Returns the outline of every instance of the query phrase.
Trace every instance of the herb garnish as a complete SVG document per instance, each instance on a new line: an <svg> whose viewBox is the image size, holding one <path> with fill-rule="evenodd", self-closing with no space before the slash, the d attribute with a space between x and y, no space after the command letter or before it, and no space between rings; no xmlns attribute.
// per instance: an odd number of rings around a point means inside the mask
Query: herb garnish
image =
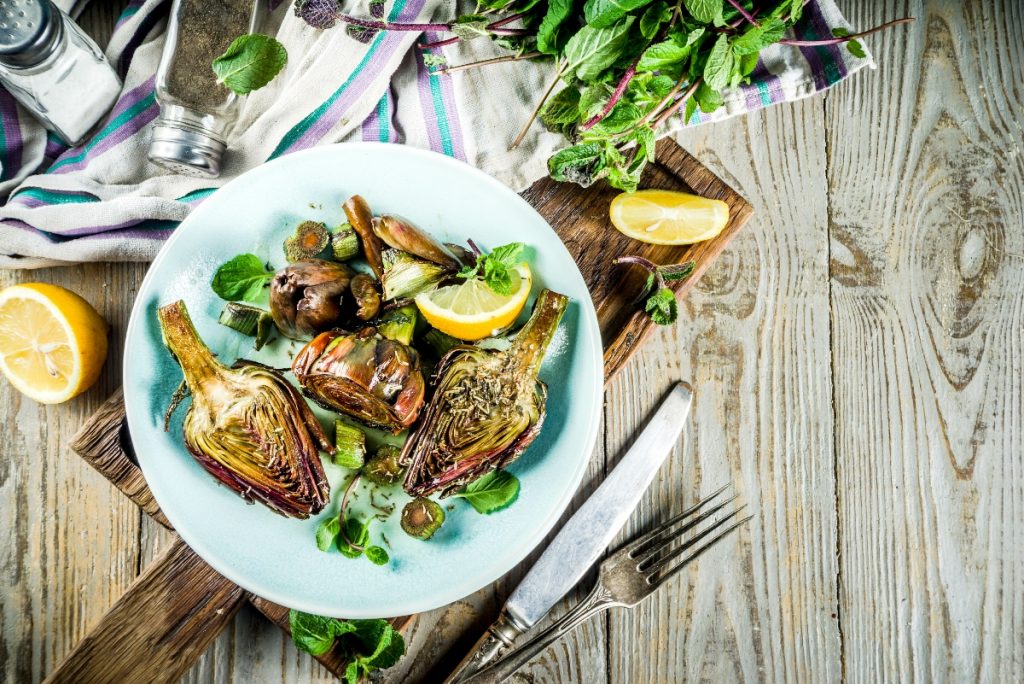
<svg viewBox="0 0 1024 684"><path fill-rule="evenodd" d="M867 54L855 39L914 19L901 19L855 34L840 28L822 40L786 39L783 35L800 20L806 0L531 0L519 4L508 0L478 0L478 12L445 23L407 24L359 18L341 13L335 0L296 0L295 13L316 28L328 28L338 22L370 30L448 32L452 37L418 46L422 51L484 36L508 52L501 56L449 67L434 56L424 62L437 65L438 74L526 59L550 61L553 66L550 84L512 146L517 147L538 115L549 129L563 134L573 145L555 153L547 162L551 178L587 186L604 177L613 187L634 191L645 165L654 159L656 133L678 112L688 122L698 110L708 115L723 104L723 91L749 81L761 50L772 45L807 46L845 44L850 53L862 59Z"/></svg>
<svg viewBox="0 0 1024 684"><path fill-rule="evenodd" d="M370 544L369 527L374 518L370 517L364 521L355 516L346 515L348 499L361 477L358 473L350 479L343 495L338 515L324 520L316 528L316 542L319 550L327 552L334 546L346 557L357 558L365 554L366 558L376 565L386 565L390 559L386 550L379 546Z"/></svg>
<svg viewBox="0 0 1024 684"><path fill-rule="evenodd" d="M520 482L514 475L502 470L498 470L487 473L471 483L452 497L463 498L475 508L479 513L488 514L507 508L517 499L520 489Z"/></svg>
<svg viewBox="0 0 1024 684"><path fill-rule="evenodd" d="M674 323L678 316L678 307L675 293L667 286L668 282L687 279L695 269L695 261L690 261L676 265L658 265L648 259L638 256L624 256L616 259L615 264L632 264L640 266L648 271L648 277L637 299L646 299L644 310L649 313L653 321L660 325L668 325Z"/></svg>
<svg viewBox="0 0 1024 684"><path fill-rule="evenodd" d="M213 291L224 300L233 301L256 301L260 296L263 289L270 281L274 274L255 254L240 254L220 266L214 274L211 284Z"/></svg>
<svg viewBox="0 0 1024 684"><path fill-rule="evenodd" d="M287 61L287 52L283 45L274 38L260 34L249 34L237 37L222 55L212 61L212 68L217 76L217 82L240 95L245 95L267 85L283 68Z"/></svg>
<svg viewBox="0 0 1024 684"><path fill-rule="evenodd" d="M375 671L391 667L397 663L405 653L404 637L385 619L340 620L291 610L288 615L292 640L299 649L316 656L321 656L332 648L338 640L350 660L345 671L346 684L355 684Z"/></svg>
<svg viewBox="0 0 1024 684"><path fill-rule="evenodd" d="M505 295L512 295L512 276L510 272L519 262L526 245L520 242L514 242L494 248L489 254L479 254L474 265L464 267L458 272L457 276L465 279L476 278L481 278L489 288L498 294Z"/></svg>

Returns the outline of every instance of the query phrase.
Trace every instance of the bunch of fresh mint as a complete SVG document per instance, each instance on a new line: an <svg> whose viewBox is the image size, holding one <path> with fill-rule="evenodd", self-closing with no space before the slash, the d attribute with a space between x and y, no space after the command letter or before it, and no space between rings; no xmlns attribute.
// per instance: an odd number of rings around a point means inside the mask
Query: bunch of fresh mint
<svg viewBox="0 0 1024 684"><path fill-rule="evenodd" d="M386 619L360 619L344 620L309 614L291 610L289 616L290 629L293 641L298 648L315 656L323 655L340 641L341 647L347 654L348 662L345 672L346 684L356 684L374 672L395 665L405 653L404 639Z"/></svg>
<svg viewBox="0 0 1024 684"><path fill-rule="evenodd" d="M550 157L548 167L552 178L587 186L602 178L619 189L635 190L645 165L654 159L656 131L680 111L687 121L697 111L711 113L723 104L722 91L748 81L762 49L777 43L798 46L845 43L853 55L864 56L857 38L911 19L901 19L854 35L840 28L821 40L786 40L786 31L800 19L805 0L478 0L478 12L445 23L411 24L355 17L342 13L337 0L296 0L295 13L316 28L328 28L339 22L359 31L426 31L451 33L451 38L419 46L428 48L488 37L508 53L500 57L451 67L431 55L428 63L443 74L462 69L525 59L547 60L553 64L553 80L512 146L517 146L538 114L545 127L563 134L573 144Z"/></svg>

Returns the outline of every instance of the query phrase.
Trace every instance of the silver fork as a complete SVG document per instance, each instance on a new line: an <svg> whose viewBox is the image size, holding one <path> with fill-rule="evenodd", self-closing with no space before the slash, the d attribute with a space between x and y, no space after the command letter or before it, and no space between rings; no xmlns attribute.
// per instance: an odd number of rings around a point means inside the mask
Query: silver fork
<svg viewBox="0 0 1024 684"><path fill-rule="evenodd" d="M633 607L707 550L754 516L738 518L745 504L736 507L714 520L716 514L736 499L735 494L706 509L728 488L728 484L649 532L632 541L601 563L597 584L587 597L558 620L493 664L465 680L465 684L498 684L506 679L540 652L592 616L614 606Z"/></svg>

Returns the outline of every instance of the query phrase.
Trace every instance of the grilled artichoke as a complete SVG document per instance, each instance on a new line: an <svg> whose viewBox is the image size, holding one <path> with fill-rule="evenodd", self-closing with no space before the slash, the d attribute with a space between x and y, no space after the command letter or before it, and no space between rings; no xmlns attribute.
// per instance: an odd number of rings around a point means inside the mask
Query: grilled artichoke
<svg viewBox="0 0 1024 684"><path fill-rule="evenodd" d="M344 264L318 259L310 259L291 264L275 273L271 283L270 308L275 324L283 334L294 339L306 338L334 326L342 318L344 298L355 272Z"/></svg>
<svg viewBox="0 0 1024 684"><path fill-rule="evenodd" d="M157 309L165 343L181 367L192 396L192 403L184 420L184 440L187 449L209 473L249 502L257 501L287 517L306 518L321 511L329 500L329 485L321 465L318 449L333 453L334 449L308 406L293 386L274 370L257 364L228 368L219 362L199 337L181 300Z"/></svg>
<svg viewBox="0 0 1024 684"><path fill-rule="evenodd" d="M501 351L466 345L456 346L441 359L435 371L435 391L421 422L405 444L401 461L410 463L404 484L404 490L415 497L437 492L447 495L491 470L504 467L516 458L537 436L544 420L547 388L537 377L546 350L568 303L564 295L545 290L539 296L531 317L507 350Z"/></svg>
<svg viewBox="0 0 1024 684"><path fill-rule="evenodd" d="M380 427L396 433L409 427L415 421L424 402L425 384L417 353L413 348L380 335L374 327L370 326L354 334L332 331L320 334L304 347L293 360L292 369L299 383L311 398L325 408L349 415L369 425Z"/></svg>

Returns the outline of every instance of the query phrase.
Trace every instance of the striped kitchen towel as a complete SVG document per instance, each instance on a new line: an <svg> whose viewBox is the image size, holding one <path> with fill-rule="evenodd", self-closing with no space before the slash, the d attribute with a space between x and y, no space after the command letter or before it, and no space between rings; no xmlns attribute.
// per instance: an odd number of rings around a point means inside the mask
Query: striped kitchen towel
<svg viewBox="0 0 1024 684"><path fill-rule="evenodd" d="M378 33L364 43L350 37L344 29L315 30L293 15L289 1L268 0L270 10L260 31L278 37L290 53L286 69L268 86L243 99L220 179L210 180L172 174L147 162L150 128L159 111L154 94L154 75L161 53L170 0L132 0L118 20L106 53L125 81L121 97L89 141L71 149L47 133L0 88L0 100L0 267L22 268L100 260L149 260L188 212L226 182L262 162L319 144L360 139L413 145L463 160L488 172L518 191L546 173L546 159L567 142L535 124L523 144L511 152L507 147L551 78L549 65L524 61L461 71L448 76L432 74L423 56L438 55L455 65L495 55L495 47L484 39L443 48L423 48L440 36L407 32ZM835 46L800 48L775 46L764 51L752 82L727 94L725 106L709 117L697 114L691 122L676 120L666 131L748 112L775 103L798 99L821 91L871 63ZM470 12L476 4L452 0L388 0L385 11L391 21L423 23ZM831 0L810 0L796 33L799 38L816 39L830 36L833 27L849 27ZM368 0L345 6L351 14L370 16ZM74 0L58 1L68 9Z"/></svg>

